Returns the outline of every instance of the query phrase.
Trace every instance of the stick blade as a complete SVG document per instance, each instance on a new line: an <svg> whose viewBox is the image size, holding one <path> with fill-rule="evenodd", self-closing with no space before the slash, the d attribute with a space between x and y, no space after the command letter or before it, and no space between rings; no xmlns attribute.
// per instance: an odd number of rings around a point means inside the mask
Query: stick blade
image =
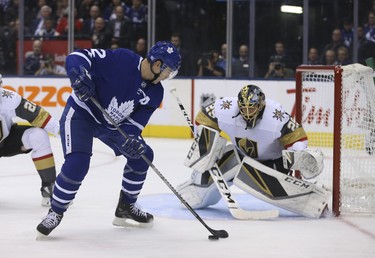
<svg viewBox="0 0 375 258"><path fill-rule="evenodd" d="M260 220L273 219L278 217L279 215L279 210L273 210L255 211L251 211L239 209L230 209L230 211L233 217L240 220Z"/></svg>

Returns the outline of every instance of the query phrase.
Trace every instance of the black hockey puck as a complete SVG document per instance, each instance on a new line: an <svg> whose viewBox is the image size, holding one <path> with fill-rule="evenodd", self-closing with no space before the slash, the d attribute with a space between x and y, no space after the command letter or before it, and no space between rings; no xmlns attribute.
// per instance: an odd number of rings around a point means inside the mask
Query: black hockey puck
<svg viewBox="0 0 375 258"><path fill-rule="evenodd" d="M210 240L219 240L219 237L214 235L209 235L208 238Z"/></svg>

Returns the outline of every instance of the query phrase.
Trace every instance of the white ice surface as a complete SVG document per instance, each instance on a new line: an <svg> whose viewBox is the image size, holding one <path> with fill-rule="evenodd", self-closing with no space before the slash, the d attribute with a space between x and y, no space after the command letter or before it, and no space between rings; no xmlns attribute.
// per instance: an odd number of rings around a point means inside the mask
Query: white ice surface
<svg viewBox="0 0 375 258"><path fill-rule="evenodd" d="M318 220L308 219L280 209L280 218L267 221L241 221L233 219L222 201L208 210L196 211L212 229L225 229L229 234L229 238L212 241L208 240L209 232L189 211L181 207L178 200L160 178L150 169L139 201L143 208L155 215L154 227L150 229L129 229L114 227L112 223L121 185L122 169L126 159L114 156L109 148L96 141L90 169L72 205L65 214L60 226L53 231L49 237L43 240L36 240L36 226L47 213L47 208L40 206L40 180L34 168L29 154L0 159L0 257L33 257L37 258L48 257L181 257L252 257L305 258L310 257L329 258L333 257L348 258L375 257L375 216L343 216L339 218L327 218ZM190 140L146 138L147 142L153 147L155 154L154 164L174 187L185 180L190 176L190 170L183 166L183 160L191 144ZM252 198L238 189L231 187L242 208L247 209L274 209L275 207ZM59 138L51 138L58 170L62 166L63 159Z"/></svg>

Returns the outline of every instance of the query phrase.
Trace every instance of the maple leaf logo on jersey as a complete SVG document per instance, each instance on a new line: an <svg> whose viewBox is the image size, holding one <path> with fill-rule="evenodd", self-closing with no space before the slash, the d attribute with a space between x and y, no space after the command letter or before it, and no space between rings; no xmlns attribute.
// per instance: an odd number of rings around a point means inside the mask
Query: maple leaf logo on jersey
<svg viewBox="0 0 375 258"><path fill-rule="evenodd" d="M225 110L226 109L230 109L230 108L232 105L232 101L226 100L227 101L223 101L220 105L222 110L223 108Z"/></svg>
<svg viewBox="0 0 375 258"><path fill-rule="evenodd" d="M273 117L274 119L275 117L278 121L279 119L281 122L284 117L284 112L283 112L280 110L275 109Z"/></svg>
<svg viewBox="0 0 375 258"><path fill-rule="evenodd" d="M168 53L170 54L174 52L173 48L172 47L168 47L167 50Z"/></svg>
<svg viewBox="0 0 375 258"><path fill-rule="evenodd" d="M117 100L116 97L113 97L106 111L109 115L116 123L120 123L132 113L134 109L134 100L127 101L119 105ZM110 124L112 123L104 116L106 121Z"/></svg>

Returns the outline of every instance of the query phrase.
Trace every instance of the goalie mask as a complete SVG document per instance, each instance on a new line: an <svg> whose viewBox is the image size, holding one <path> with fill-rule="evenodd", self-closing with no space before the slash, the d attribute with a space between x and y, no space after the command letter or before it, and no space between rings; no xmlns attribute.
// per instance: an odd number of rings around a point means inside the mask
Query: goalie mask
<svg viewBox="0 0 375 258"><path fill-rule="evenodd" d="M263 113L265 106L265 95L259 87L254 85L248 85L243 87L240 91L238 95L238 103L239 111L243 118L246 122L247 126L246 128L253 128L256 124L257 119L262 118Z"/></svg>
<svg viewBox="0 0 375 258"><path fill-rule="evenodd" d="M159 41L152 46L147 55L147 59L151 65L151 70L154 74L154 78L152 81L156 80L160 75L164 71L169 72L169 76L168 79L172 79L176 76L181 65L181 57L176 47L172 43L165 41ZM152 68L153 64L157 61L162 61L160 72L159 73L155 73Z"/></svg>

